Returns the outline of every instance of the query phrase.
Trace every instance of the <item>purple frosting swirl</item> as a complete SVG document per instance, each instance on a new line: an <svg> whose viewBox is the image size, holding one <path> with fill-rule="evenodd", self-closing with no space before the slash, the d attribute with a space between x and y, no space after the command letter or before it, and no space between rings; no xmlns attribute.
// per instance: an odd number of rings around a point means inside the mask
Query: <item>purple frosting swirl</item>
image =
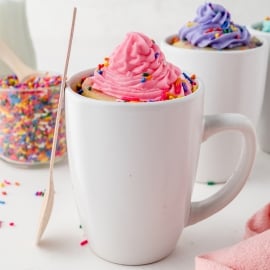
<svg viewBox="0 0 270 270"><path fill-rule="evenodd" d="M211 47L216 49L220 49L231 48L248 45L250 41L250 34L245 26L242 26L232 23L230 13L222 6L217 4L207 3L200 6L197 10L197 15L194 21L189 22L179 30L179 36L180 40L185 40L189 41L193 45L199 47Z"/></svg>

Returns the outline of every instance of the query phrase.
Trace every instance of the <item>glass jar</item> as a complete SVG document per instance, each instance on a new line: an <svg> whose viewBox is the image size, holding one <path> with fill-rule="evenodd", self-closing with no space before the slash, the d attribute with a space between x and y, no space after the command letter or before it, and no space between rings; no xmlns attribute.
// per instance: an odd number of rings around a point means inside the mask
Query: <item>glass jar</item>
<svg viewBox="0 0 270 270"><path fill-rule="evenodd" d="M54 131L56 117L60 92L61 76L47 76L42 83L38 83L35 79L23 85L14 83L14 87L10 87L11 82L16 80L10 75L4 79L0 79L1 84L0 93L0 157L5 160L13 164L30 166L48 164L50 160ZM65 118L64 111L62 109L56 153L56 161L61 159L66 155ZM9 86L5 86L5 81L9 81Z"/></svg>

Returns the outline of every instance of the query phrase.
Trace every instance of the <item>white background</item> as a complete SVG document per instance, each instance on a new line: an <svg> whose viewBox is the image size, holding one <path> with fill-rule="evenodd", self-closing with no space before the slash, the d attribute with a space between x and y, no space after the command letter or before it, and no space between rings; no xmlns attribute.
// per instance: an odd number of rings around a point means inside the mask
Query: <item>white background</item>
<svg viewBox="0 0 270 270"><path fill-rule="evenodd" d="M0 183L4 179L21 182L21 187L11 186L7 188L8 195L4 199L8 202L0 207L0 220L4 221L0 229L0 269L7 270L90 270L194 270L195 264L195 256L236 244L242 239L246 222L250 216L269 202L270 176L270 154L263 153L258 149L256 160L253 171L246 185L237 198L221 211L206 220L185 229L174 252L164 260L154 264L135 267L123 266L109 263L99 258L89 251L88 246L80 247L80 241L85 239L79 227L79 221L73 197L68 165L66 161L56 165L54 175L56 192L54 210L40 247L35 246L34 242L42 199L35 196L35 192L44 190L49 176L47 167L28 169L15 167L0 160ZM72 9L75 4L78 9L76 26L69 69L70 75L80 70L95 66L108 56L115 46L122 41L127 31L141 31L158 41L170 34L176 33L182 24L189 20L194 18L196 7L204 1L172 0L88 0L73 1L69 0L26 0L29 25L36 53L39 69L44 70L63 71L71 22ZM215 2L222 3L231 13L234 22L245 24L260 20L270 15L270 5L269 0L227 0ZM196 184L195 188L194 199L205 198L220 188L220 185L211 186ZM11 221L16 223L13 228L8 225Z"/></svg>
<svg viewBox="0 0 270 270"><path fill-rule="evenodd" d="M200 0L97 0L79 0L75 1L69 0L27 0L27 10L30 29L36 52L39 69L44 70L62 71L64 64L69 31L71 20L73 6L77 6L78 9L75 32L69 70L69 74L95 66L103 62L103 58L109 55L117 44L119 44L124 38L126 33L130 31L139 31L144 33L157 41L157 42L170 34L178 32L178 29L186 22L194 18L197 7L206 1ZM244 24L249 24L255 21L258 21L270 15L270 4L269 0L218 0L213 3L221 3L231 14L232 19L235 23Z"/></svg>

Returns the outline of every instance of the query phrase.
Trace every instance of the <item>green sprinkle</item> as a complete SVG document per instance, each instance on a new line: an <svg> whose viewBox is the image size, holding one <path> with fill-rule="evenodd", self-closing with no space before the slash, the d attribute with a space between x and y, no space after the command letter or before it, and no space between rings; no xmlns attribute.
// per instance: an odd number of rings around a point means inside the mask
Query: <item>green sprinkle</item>
<svg viewBox="0 0 270 270"><path fill-rule="evenodd" d="M216 184L217 183L213 181L209 181L208 180L207 185L211 186Z"/></svg>

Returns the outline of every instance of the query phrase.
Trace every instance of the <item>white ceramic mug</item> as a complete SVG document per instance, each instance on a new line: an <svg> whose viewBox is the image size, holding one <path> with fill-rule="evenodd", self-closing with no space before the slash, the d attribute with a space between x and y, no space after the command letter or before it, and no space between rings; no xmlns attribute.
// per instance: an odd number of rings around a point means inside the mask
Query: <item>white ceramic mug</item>
<svg viewBox="0 0 270 270"><path fill-rule="evenodd" d="M161 41L161 49L164 53L167 60L186 70L193 72L202 79L205 85L205 114L228 113L238 113L243 114L251 120L254 126L257 124L263 98L266 75L265 71L267 63L267 43L264 39L262 46L253 49L241 50L224 50L194 49L180 48L169 45L170 41L173 36L169 36L165 40ZM224 182L232 172L241 152L242 142L241 136L235 133L227 132L213 137L202 146L201 150L197 181L204 182L212 181L217 182Z"/></svg>
<svg viewBox="0 0 270 270"><path fill-rule="evenodd" d="M261 150L270 153L270 33L263 32L257 29L260 28L262 24L261 22L258 22L253 24L249 27L250 32L259 37L267 40L269 46L268 47L268 62L267 75L265 89L264 97L261 111L258 123L257 129L258 139ZM261 69L257 72L261 72L262 70Z"/></svg>
<svg viewBox="0 0 270 270"><path fill-rule="evenodd" d="M253 165L256 147L254 131L248 119L240 114L226 114L203 117L203 100L204 90L201 82L199 88L195 93L180 99L157 102L133 103L100 101L82 96L73 91L81 78L90 75L93 71L85 71L72 76L69 81L65 96L68 154L73 186L83 228L89 239L91 249L99 256L109 261L121 264L132 265L146 264L157 261L165 257L173 251L184 227L195 223L206 218L220 210L232 200L243 187ZM229 130L240 132L244 140L243 152L240 159L226 185L214 195L202 201L196 202L190 202L195 179L200 148L201 143L212 135Z"/></svg>

